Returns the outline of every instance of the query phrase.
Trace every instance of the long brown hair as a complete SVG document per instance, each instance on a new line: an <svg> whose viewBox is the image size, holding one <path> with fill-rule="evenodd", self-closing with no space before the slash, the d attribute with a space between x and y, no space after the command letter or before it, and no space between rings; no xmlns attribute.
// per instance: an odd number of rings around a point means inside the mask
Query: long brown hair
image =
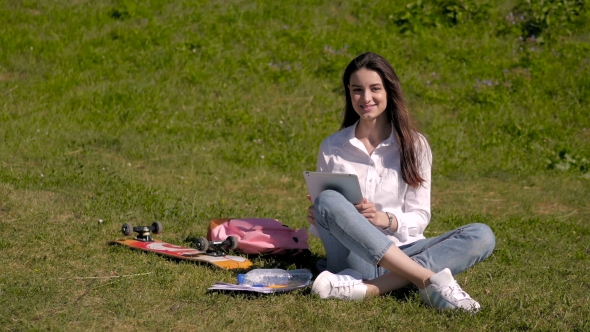
<svg viewBox="0 0 590 332"><path fill-rule="evenodd" d="M387 107L385 111L389 120L392 124L400 146L401 156L401 167L403 180L413 187L417 187L426 181L420 174L419 170L420 166L420 151L423 147L419 134L409 114L399 80L394 70L387 60L379 55L371 52L367 52L356 56L345 69L342 79L346 101L341 129L348 127L356 123L360 117L354 110L349 89L350 78L353 73L363 68L377 72L380 76L383 82L387 97Z"/></svg>

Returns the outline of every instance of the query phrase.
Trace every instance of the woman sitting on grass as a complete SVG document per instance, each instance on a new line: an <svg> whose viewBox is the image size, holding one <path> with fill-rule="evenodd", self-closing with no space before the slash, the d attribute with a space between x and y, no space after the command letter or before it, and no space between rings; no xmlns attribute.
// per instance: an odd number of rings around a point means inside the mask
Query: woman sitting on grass
<svg viewBox="0 0 590 332"><path fill-rule="evenodd" d="M426 239L423 233L430 220L431 153L427 140L412 126L399 81L391 65L382 57L373 53L363 53L355 58L347 67L343 75L346 103L341 130L325 139L321 144L317 164L317 172L353 173L358 176L365 201L354 206L336 191L326 190L318 196L308 210L308 221L316 228L327 253L327 270L321 273L314 282L312 292L323 298L335 298L349 300L359 300L369 296L381 295L411 284L416 285L425 304L442 309L460 308L473 312L479 311L480 304L463 291L453 276L483 260L491 254L495 245L495 238L490 228L483 224L470 224L436 237Z"/></svg>

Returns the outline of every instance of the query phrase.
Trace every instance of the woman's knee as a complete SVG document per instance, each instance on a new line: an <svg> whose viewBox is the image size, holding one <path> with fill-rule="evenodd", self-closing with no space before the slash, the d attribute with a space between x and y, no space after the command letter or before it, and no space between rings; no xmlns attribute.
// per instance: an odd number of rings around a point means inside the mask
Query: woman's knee
<svg viewBox="0 0 590 332"><path fill-rule="evenodd" d="M488 225L481 223L476 223L468 225L469 231L474 241L480 249L485 257L487 257L491 254L495 247L496 242L495 240L495 236L492 230Z"/></svg>
<svg viewBox="0 0 590 332"><path fill-rule="evenodd" d="M332 190L324 190L317 196L314 202L314 206L329 207L339 203L343 201L343 200L346 201L346 198L341 194L336 191Z"/></svg>
<svg viewBox="0 0 590 332"><path fill-rule="evenodd" d="M342 195L335 191L331 190L325 190L316 197L314 201L314 215L316 223L325 228L330 230L330 223L334 218L334 214L338 211L340 204L339 202L343 199L346 199Z"/></svg>

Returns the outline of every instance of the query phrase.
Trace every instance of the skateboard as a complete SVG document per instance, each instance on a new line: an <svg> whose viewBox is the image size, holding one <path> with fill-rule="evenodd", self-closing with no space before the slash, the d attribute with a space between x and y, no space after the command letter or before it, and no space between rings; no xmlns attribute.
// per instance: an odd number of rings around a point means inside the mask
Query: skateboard
<svg viewBox="0 0 590 332"><path fill-rule="evenodd" d="M153 239L152 234L160 234L163 230L161 222L155 222L150 226L133 226L129 223L123 224L121 231L124 236L131 236L134 232L138 234L132 239L121 239L109 242L109 244L116 245L121 245L149 252L153 252L160 255L177 259L210 264L217 267L225 269L246 269L252 266L252 262L243 257L237 256L227 255L226 252L237 248L238 242L237 238L233 236L228 237L225 241L209 241L202 237L194 239L196 248L180 246Z"/></svg>

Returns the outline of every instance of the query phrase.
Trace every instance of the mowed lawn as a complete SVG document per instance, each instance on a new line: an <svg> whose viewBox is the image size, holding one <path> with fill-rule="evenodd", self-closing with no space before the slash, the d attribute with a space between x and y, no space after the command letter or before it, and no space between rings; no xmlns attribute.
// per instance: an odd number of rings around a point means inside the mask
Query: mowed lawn
<svg viewBox="0 0 590 332"><path fill-rule="evenodd" d="M138 330L309 331L590 331L590 248L590 10L583 0L484 1L480 0L364 1L116 0L4 0L0 2L0 331L60 330L133 331ZM165 231L156 238L183 245L190 236L204 236L210 219L222 217L277 218L293 228L306 227L307 194L302 171L313 170L320 140L338 130L343 105L341 73L353 56L366 51L380 53L394 65L414 116L433 149L433 217L426 233L430 237L471 222L484 222L494 229L498 247L489 259L455 278L484 307L480 313L440 312L423 306L416 292L404 291L355 303L320 299L307 290L263 296L206 292L215 281L235 282L236 272L174 261L106 244L119 237L121 224L147 225L160 220ZM309 260L269 257L252 257L255 267L310 268L316 275L315 262L325 256L319 239L309 237L313 255Z"/></svg>

